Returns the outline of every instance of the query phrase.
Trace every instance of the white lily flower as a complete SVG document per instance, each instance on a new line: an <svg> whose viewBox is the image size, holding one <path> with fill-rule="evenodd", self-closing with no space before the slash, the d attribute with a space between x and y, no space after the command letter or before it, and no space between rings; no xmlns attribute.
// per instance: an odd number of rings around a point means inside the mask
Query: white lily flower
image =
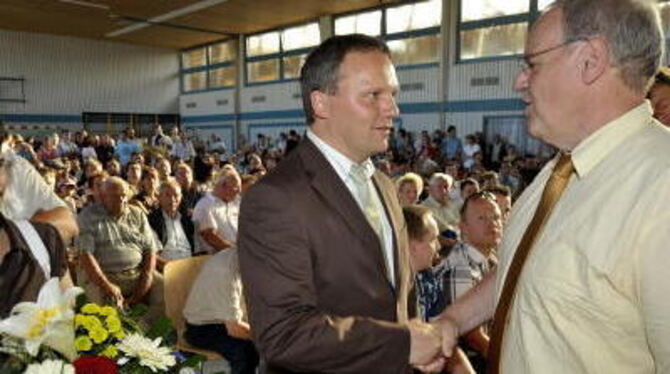
<svg viewBox="0 0 670 374"><path fill-rule="evenodd" d="M63 293L60 288L59 279L54 277L44 284L39 293L37 302L22 302L13 307L10 317L0 321L0 333L5 333L14 337L24 340L27 352L33 356L37 355L40 345L45 345L61 353L72 361L76 356L76 351L74 347L74 312L72 308L75 297L84 291L77 287L70 288Z"/></svg>

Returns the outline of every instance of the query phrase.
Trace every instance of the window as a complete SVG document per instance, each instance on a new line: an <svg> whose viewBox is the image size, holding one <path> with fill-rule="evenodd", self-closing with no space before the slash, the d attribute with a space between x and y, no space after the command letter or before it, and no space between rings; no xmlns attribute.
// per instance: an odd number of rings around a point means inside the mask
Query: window
<svg viewBox="0 0 670 374"><path fill-rule="evenodd" d="M551 4L554 0L507 0L503 2L495 0L460 0L460 15L458 25L458 48L457 61L464 61L491 58L501 58L522 54L529 24L539 15L539 11Z"/></svg>
<svg viewBox="0 0 670 374"><path fill-rule="evenodd" d="M237 49L236 39L227 41L221 42L184 51L181 54L182 67L181 65L182 91L185 93L190 92L229 87L233 87L236 82L237 71L236 67Z"/></svg>
<svg viewBox="0 0 670 374"><path fill-rule="evenodd" d="M246 83L262 83L298 78L301 66L310 49L319 44L321 39L318 23L314 22L306 24L250 36L246 38Z"/></svg>
<svg viewBox="0 0 670 374"><path fill-rule="evenodd" d="M378 10L346 16L335 19L335 35L342 35L356 33L364 34L373 36L377 36L381 35L381 23L382 11Z"/></svg>
<svg viewBox="0 0 670 374"><path fill-rule="evenodd" d="M391 6L381 9L335 18L335 35L341 35L355 33L361 33L374 36L380 36L386 40L391 51L393 60L396 65L403 66L438 62L441 47L440 28L442 17L442 0L428 0L397 6Z"/></svg>

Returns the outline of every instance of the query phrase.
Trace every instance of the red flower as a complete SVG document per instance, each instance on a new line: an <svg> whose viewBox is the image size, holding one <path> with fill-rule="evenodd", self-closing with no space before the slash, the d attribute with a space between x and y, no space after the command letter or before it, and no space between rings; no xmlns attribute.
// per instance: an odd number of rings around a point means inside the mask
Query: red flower
<svg viewBox="0 0 670 374"><path fill-rule="evenodd" d="M74 361L73 365L74 365L76 374L118 374L117 364L112 360L106 357L98 356L94 356L92 357L81 357Z"/></svg>

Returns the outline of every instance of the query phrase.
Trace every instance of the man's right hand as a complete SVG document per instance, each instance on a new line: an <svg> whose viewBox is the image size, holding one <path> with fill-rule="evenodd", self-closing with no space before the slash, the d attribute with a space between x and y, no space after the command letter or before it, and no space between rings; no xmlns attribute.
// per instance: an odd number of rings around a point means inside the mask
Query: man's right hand
<svg viewBox="0 0 670 374"><path fill-rule="evenodd" d="M442 356L441 352L442 342L440 329L435 325L422 322L417 319L409 321L408 326L410 333L410 352L409 363L413 366L429 366Z"/></svg>

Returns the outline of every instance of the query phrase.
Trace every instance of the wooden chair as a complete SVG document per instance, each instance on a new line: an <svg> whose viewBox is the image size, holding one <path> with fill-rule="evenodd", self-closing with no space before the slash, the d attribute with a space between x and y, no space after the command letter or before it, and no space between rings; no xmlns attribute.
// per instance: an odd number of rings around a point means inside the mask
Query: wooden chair
<svg viewBox="0 0 670 374"><path fill-rule="evenodd" d="M171 321L177 332L177 343L176 348L181 351L189 352L201 355L205 357L209 360L225 360L222 356L213 351L196 348L187 343L183 336L185 329L185 321L183 315L183 310L193 283L199 273L202 266L211 256L206 255L170 261L165 265L164 272L164 293L165 299L166 315Z"/></svg>

